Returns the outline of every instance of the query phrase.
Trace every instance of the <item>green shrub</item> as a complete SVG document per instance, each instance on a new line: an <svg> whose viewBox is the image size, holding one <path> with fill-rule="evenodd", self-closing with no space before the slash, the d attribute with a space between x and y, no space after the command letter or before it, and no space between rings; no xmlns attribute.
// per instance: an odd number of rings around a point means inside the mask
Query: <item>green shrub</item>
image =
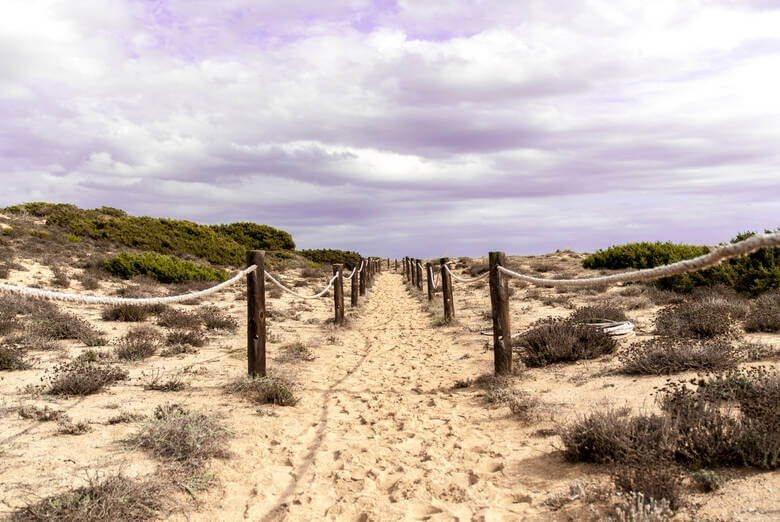
<svg viewBox="0 0 780 522"><path fill-rule="evenodd" d="M237 243L243 246L248 250L295 250L295 244L291 236L288 232L274 228L270 226L247 222L237 222L225 225L216 225L210 226L213 230L232 239Z"/></svg>
<svg viewBox="0 0 780 522"><path fill-rule="evenodd" d="M351 270L354 266L359 266L361 258L360 254L356 252L333 249L306 249L298 251L301 255L314 262L328 264L340 263L346 265Z"/></svg>
<svg viewBox="0 0 780 522"><path fill-rule="evenodd" d="M600 250L590 255L583 260L583 267L593 269L603 268L612 269L635 268L639 269L650 268L700 256L709 252L709 248L701 246L656 242L638 242L612 246L604 250Z"/></svg>
<svg viewBox="0 0 780 522"><path fill-rule="evenodd" d="M104 267L110 273L127 279L137 275L147 275L163 283L179 283L192 280L205 281L223 281L227 279L227 275L224 271L169 256L149 252L141 254L128 253L124 252L111 259L104 261Z"/></svg>

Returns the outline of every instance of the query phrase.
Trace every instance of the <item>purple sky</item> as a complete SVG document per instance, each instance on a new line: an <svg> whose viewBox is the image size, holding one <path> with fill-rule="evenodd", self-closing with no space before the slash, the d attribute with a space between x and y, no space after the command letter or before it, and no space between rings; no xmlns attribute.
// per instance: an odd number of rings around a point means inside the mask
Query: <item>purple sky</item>
<svg viewBox="0 0 780 522"><path fill-rule="evenodd" d="M86 207L113 205L137 214L182 218L208 223L248 220L285 228L302 248L335 247L384 256L485 255L490 249L519 254L565 249L590 250L636 239L716 243L743 231L780 226L780 0L535 1L515 2L404 0L363 1L179 0L4 0L0 29L0 205L36 200L71 202Z"/></svg>

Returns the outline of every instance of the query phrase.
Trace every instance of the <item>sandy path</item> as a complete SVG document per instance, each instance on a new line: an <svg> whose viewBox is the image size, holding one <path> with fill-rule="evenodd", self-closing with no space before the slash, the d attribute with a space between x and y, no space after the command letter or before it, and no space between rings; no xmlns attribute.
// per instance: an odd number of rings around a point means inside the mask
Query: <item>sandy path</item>
<svg viewBox="0 0 780 522"><path fill-rule="evenodd" d="M398 274L384 273L379 276L358 322L346 332L343 345L321 354L300 377L305 379L302 402L294 409L279 409L277 418L251 418L240 439L255 441L235 450L248 458L227 461L218 472L224 486L220 501L195 514L195 518L217 516L224 518L313 520L318 519L363 520L409 519L514 519L534 516L539 495L545 493L547 466L561 472L560 462L545 455L523 435L517 422L507 416L508 409L488 409L476 390L451 390L456 379L488 370L484 354L474 361L474 346L459 345L444 331L428 327L430 320L421 310L420 303L407 294Z"/></svg>

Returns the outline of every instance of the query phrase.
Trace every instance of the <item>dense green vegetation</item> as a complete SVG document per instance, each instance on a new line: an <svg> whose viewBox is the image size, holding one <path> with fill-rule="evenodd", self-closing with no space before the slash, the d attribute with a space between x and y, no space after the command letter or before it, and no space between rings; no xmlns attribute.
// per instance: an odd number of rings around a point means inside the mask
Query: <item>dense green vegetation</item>
<svg viewBox="0 0 780 522"><path fill-rule="evenodd" d="M295 245L289 233L269 226L250 223L237 223L225 225L207 226L183 220L128 216L124 211L109 207L85 210L69 204L36 202L7 207L4 211L11 213L28 213L37 217L47 217L47 224L65 227L74 241L84 237L115 242L141 250L177 255L189 254L217 264L244 265L246 250L257 249L275 250L292 249Z"/></svg>
<svg viewBox="0 0 780 522"><path fill-rule="evenodd" d="M780 287L780 248L764 248L752 254L726 260L716 266L709 269L679 275L661 279L653 284L662 289L686 293L699 286L710 286L721 284L734 288L738 292L755 296L776 288ZM730 241L735 244L755 234L749 232L740 234Z"/></svg>
<svg viewBox="0 0 780 522"><path fill-rule="evenodd" d="M700 256L709 252L709 248L701 246L656 242L638 242L612 246L604 250L600 250L583 259L583 267L593 269L603 268L612 269L635 268L639 269L650 268Z"/></svg>
<svg viewBox="0 0 780 522"><path fill-rule="evenodd" d="M341 263L351 269L356 266L360 266L361 254L354 252L335 249L308 249L298 251L301 255L317 263L324 263L328 264Z"/></svg>
<svg viewBox="0 0 780 522"><path fill-rule="evenodd" d="M712 286L720 284L733 288L743 294L756 295L780 287L780 248L764 248L752 254L726 260L713 268L660 279L652 283L659 288L683 293L687 293L700 286ZM605 250L600 250L583 260L583 267L588 268L607 268L611 269L626 268L650 268L700 256L710 251L707 247L669 243L649 243L643 242L612 246ZM755 234L751 232L745 232L732 239L731 243L737 243Z"/></svg>
<svg viewBox="0 0 780 522"><path fill-rule="evenodd" d="M259 225L255 223L247 222L238 222L225 225L214 225L210 227L218 233L229 237L249 250L269 250L273 251L284 250L295 250L295 244L291 236L288 232L271 227L267 225Z"/></svg>
<svg viewBox="0 0 780 522"><path fill-rule="evenodd" d="M104 266L109 273L125 278L129 278L138 275L147 275L163 283L179 283L192 280L203 281L223 281L227 279L227 274L223 271L173 257L149 252L141 254L129 253L125 252L105 261Z"/></svg>

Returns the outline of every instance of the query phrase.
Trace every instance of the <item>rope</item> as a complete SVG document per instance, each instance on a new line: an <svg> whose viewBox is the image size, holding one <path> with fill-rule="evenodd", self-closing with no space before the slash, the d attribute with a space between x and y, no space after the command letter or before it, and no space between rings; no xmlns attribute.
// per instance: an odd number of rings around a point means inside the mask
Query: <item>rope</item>
<svg viewBox="0 0 780 522"><path fill-rule="evenodd" d="M479 276L475 278L469 279L462 278L453 273L445 263L445 268L448 273L457 281L465 283L469 283L479 281L489 277L489 272L486 272Z"/></svg>
<svg viewBox="0 0 780 522"><path fill-rule="evenodd" d="M658 267L629 272L597 277L581 279L549 279L539 278L518 273L500 266L498 270L505 274L531 283L552 286L589 287L624 282L646 281L704 269L714 266L726 259L752 253L762 248L780 246L780 232L756 235L737 243L728 245L696 258Z"/></svg>
<svg viewBox="0 0 780 522"><path fill-rule="evenodd" d="M355 267L349 276L345 276L344 279L345 280L351 280L355 273L360 271L361 270L363 265L363 261L361 261L361 263L360 268Z"/></svg>
<svg viewBox="0 0 780 522"><path fill-rule="evenodd" d="M316 294L310 296L302 295L287 287L272 276L269 272L265 271L265 275L282 290L287 292L297 297L304 299L315 299L321 297L330 290L334 282L338 278L338 274L334 275L330 280L326 288L320 292Z"/></svg>
<svg viewBox="0 0 780 522"><path fill-rule="evenodd" d="M18 286L4 283L0 283L0 291L38 298L87 304L105 304L109 305L122 304L165 304L186 301L210 295L231 285L258 268L255 264L241 271L231 278L213 287L192 293L173 296L150 298L126 298L86 295L73 294Z"/></svg>

